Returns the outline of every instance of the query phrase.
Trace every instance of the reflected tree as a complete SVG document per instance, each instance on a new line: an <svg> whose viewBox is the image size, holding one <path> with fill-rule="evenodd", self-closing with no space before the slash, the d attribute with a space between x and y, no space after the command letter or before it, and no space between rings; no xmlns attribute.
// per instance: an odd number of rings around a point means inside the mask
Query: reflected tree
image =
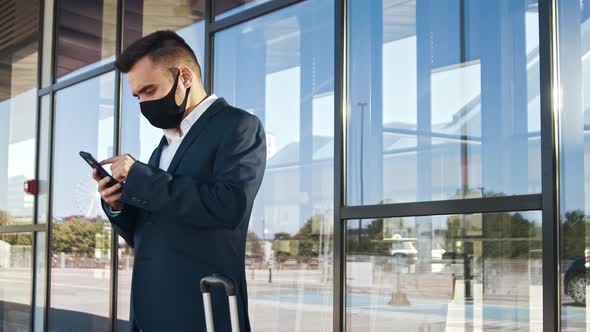
<svg viewBox="0 0 590 332"><path fill-rule="evenodd" d="M89 222L89 219L78 217L70 217L64 222L60 222L54 221L52 225L52 250L55 254L61 252L75 256L81 256L94 257L96 248L101 250L110 249L110 238L108 229L106 229L101 219L96 220L96 222Z"/></svg>
<svg viewBox="0 0 590 332"><path fill-rule="evenodd" d="M590 222L589 218L585 216L585 213L581 210L573 210L565 213L561 236L562 240L561 251L561 255L562 259L567 260L584 256L584 252L586 248L586 243L590 242L588 237L586 234L585 226L586 222Z"/></svg>

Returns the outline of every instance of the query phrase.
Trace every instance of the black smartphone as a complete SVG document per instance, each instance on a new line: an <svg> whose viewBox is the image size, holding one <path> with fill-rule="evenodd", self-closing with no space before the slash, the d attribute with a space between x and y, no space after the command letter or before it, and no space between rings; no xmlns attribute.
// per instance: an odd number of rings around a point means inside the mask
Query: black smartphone
<svg viewBox="0 0 590 332"><path fill-rule="evenodd" d="M101 179L108 176L112 178L111 179L108 184L109 188L110 187L120 182L118 182L114 179L90 153L84 151L80 151L79 153L82 158L94 169L97 169L99 178Z"/></svg>

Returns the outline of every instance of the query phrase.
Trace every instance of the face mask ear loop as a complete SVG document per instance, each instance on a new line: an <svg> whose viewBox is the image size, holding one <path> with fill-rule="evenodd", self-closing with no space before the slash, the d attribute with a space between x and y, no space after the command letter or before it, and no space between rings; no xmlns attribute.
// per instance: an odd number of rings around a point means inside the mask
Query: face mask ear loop
<svg viewBox="0 0 590 332"><path fill-rule="evenodd" d="M177 87L180 74L180 70L179 70L175 78L173 85L171 89L166 97L172 98L173 101L174 99L174 105L177 106L175 100L175 95Z"/></svg>

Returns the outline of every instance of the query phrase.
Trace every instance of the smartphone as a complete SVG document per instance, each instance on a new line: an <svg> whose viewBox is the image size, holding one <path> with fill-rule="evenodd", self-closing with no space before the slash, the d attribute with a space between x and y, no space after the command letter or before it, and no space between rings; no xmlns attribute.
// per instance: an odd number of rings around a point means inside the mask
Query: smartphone
<svg viewBox="0 0 590 332"><path fill-rule="evenodd" d="M100 179L101 179L108 176L112 178L111 179L108 184L109 188L110 187L120 182L118 182L114 179L90 153L84 151L80 151L79 153L82 158L94 169L97 169L98 175Z"/></svg>

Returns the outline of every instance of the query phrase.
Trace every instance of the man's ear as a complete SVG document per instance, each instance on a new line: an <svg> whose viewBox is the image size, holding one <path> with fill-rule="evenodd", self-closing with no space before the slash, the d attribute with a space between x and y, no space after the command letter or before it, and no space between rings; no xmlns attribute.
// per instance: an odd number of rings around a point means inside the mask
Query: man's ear
<svg viewBox="0 0 590 332"><path fill-rule="evenodd" d="M183 85L185 89L190 86L191 86L193 82L194 76L192 72L189 67L183 65L180 69L180 81Z"/></svg>

